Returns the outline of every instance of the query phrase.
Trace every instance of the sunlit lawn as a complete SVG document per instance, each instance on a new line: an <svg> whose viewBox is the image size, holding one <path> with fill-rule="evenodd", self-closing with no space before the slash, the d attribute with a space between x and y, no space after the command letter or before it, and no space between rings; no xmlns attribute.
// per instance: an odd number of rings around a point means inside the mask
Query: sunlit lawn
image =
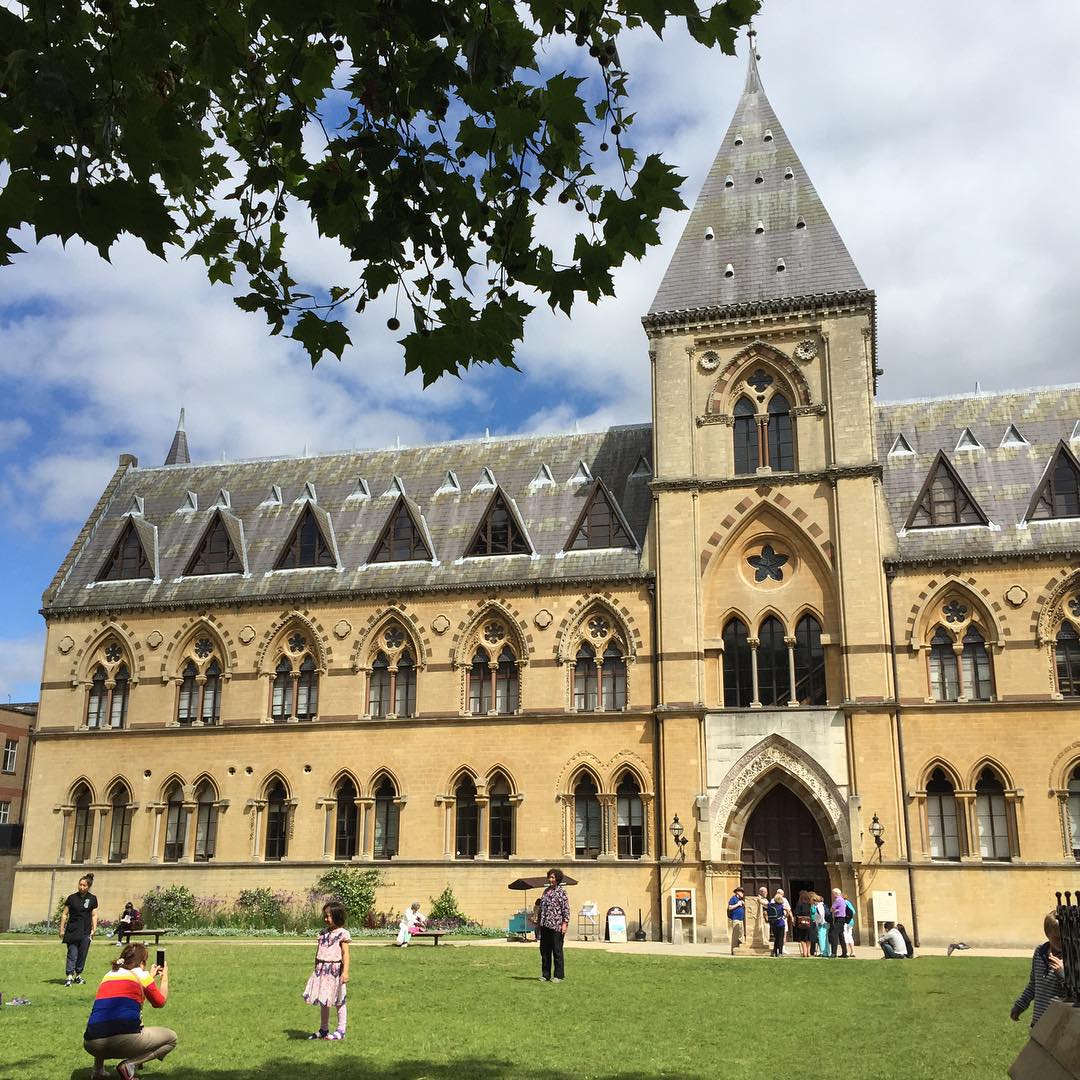
<svg viewBox="0 0 1080 1080"><path fill-rule="evenodd" d="M1025 981L1028 965L1024 959L920 958L912 962L690 958L653 956L567 948L567 981L561 985L539 983L536 948L416 945L404 952L384 945L354 947L348 1037L343 1043L307 1042L305 1036L317 1026L318 1010L301 1001L314 945L179 941L169 946L171 998L161 1013L145 1008L143 1022L165 1024L179 1032L179 1048L166 1062L145 1067L146 1077L212 1080L310 1076L315 1080L498 1080L657 1077L710 1080L727 1077L810 1078L816 1077L984 1080L1002 1075L1026 1038L1027 1024L1008 1021L1009 1006ZM96 983L113 952L102 944L93 946L85 988L63 988L63 949L54 943L0 943L0 986L6 1003L0 1014L0 1078L87 1078L91 1064L80 1039ZM16 994L33 999L29 1007L7 1007Z"/></svg>

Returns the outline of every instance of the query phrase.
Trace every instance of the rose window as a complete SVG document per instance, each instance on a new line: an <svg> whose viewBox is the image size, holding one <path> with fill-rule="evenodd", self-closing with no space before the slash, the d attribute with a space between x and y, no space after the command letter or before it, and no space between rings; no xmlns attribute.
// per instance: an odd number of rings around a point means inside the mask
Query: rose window
<svg viewBox="0 0 1080 1080"><path fill-rule="evenodd" d="M789 556L775 551L771 545L765 543L760 554L748 557L747 561L755 571L755 581L760 583L770 579L778 581L783 581L783 572L782 568L789 560Z"/></svg>
<svg viewBox="0 0 1080 1080"><path fill-rule="evenodd" d="M502 640L505 636L505 630L499 623L493 622L486 624L483 630L483 636L486 641L493 644Z"/></svg>
<svg viewBox="0 0 1080 1080"><path fill-rule="evenodd" d="M195 644L194 649L195 655L201 659L205 659L210 656L213 650L212 642L207 638L200 638Z"/></svg>
<svg viewBox="0 0 1080 1080"><path fill-rule="evenodd" d="M295 653L299 653L305 650L306 646L306 639L301 633L294 633L288 639L288 647L291 652Z"/></svg>
<svg viewBox="0 0 1080 1080"><path fill-rule="evenodd" d="M943 611L946 618L949 623L958 623L964 621L967 614L967 607L954 599L944 606Z"/></svg>
<svg viewBox="0 0 1080 1080"><path fill-rule="evenodd" d="M607 619L601 616L595 616L588 621L588 630L591 637L598 639L605 637L609 631L609 623Z"/></svg>
<svg viewBox="0 0 1080 1080"><path fill-rule="evenodd" d="M121 648L116 642L111 642L106 647L104 651L104 655L107 662L112 663L116 663L121 660L123 653Z"/></svg>
<svg viewBox="0 0 1080 1080"><path fill-rule="evenodd" d="M404 631L399 627L395 625L387 628L384 634L383 639L386 646L390 649L395 650L401 647L405 639Z"/></svg>

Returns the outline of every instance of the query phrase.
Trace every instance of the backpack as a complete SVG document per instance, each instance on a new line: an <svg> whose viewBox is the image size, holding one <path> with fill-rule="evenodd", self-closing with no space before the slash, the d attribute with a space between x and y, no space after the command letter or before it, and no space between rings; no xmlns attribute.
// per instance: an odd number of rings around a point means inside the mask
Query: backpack
<svg viewBox="0 0 1080 1080"><path fill-rule="evenodd" d="M846 911L847 917L846 921L854 923L856 916L856 912L854 907L850 901L846 901Z"/></svg>
<svg viewBox="0 0 1080 1080"><path fill-rule="evenodd" d="M771 901L767 904L766 911L767 917L770 922L775 923L786 922L786 918L783 904Z"/></svg>

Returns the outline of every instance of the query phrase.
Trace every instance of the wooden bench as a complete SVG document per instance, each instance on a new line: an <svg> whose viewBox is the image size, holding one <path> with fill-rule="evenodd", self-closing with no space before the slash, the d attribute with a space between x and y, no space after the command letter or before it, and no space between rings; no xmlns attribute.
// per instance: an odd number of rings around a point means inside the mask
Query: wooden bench
<svg viewBox="0 0 1080 1080"><path fill-rule="evenodd" d="M168 934L171 931L167 928L155 929L148 929L130 930L126 929L118 932L117 939L125 944L129 944L134 937L136 940L153 938L153 943L155 947L159 946L161 937Z"/></svg>
<svg viewBox="0 0 1080 1080"><path fill-rule="evenodd" d="M439 938L444 935L445 932L441 931L424 931L410 935L410 941L414 941L420 938L429 938L433 939L433 945L437 946L439 942Z"/></svg>

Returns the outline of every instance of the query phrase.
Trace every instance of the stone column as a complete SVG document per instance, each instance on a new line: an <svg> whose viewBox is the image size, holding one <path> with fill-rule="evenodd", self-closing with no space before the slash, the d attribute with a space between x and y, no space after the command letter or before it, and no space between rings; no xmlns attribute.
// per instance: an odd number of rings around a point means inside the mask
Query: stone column
<svg viewBox="0 0 1080 1080"><path fill-rule="evenodd" d="M485 794L481 795L479 791L475 799L477 807L477 849L475 857L478 860L487 860L489 856L489 831L488 827L489 815L489 797Z"/></svg>
<svg viewBox="0 0 1080 1080"><path fill-rule="evenodd" d="M794 647L797 639L793 636L785 636L784 640L787 647L789 679L789 698L788 707L798 706L796 683L795 664Z"/></svg>
<svg viewBox="0 0 1080 1080"><path fill-rule="evenodd" d="M111 803L104 804L94 804L90 809L97 812L95 824L96 834L96 842L94 846L95 855L93 861L98 864L102 864L106 860L104 851L111 808Z"/></svg>
<svg viewBox="0 0 1080 1080"><path fill-rule="evenodd" d="M70 861L67 856L68 850L68 840L70 832L70 825L74 811L74 805L64 805L57 808L62 815L61 826L60 843L57 862L60 864L66 864Z"/></svg>
<svg viewBox="0 0 1080 1080"><path fill-rule="evenodd" d="M955 791L954 796L963 816L964 834L961 838L961 862L981 861L981 852L975 808L977 794L973 791Z"/></svg>
<svg viewBox="0 0 1080 1080"><path fill-rule="evenodd" d="M617 812L617 795L609 793L603 793L598 795L601 812L601 850L597 861L617 861L618 857L616 830Z"/></svg>
<svg viewBox="0 0 1080 1080"><path fill-rule="evenodd" d="M184 839L179 861L183 863L190 863L194 861L194 848L196 836L196 828L197 820L194 814L198 807L198 803L191 801L184 801L181 806L181 812L183 816L184 830Z"/></svg>
<svg viewBox="0 0 1080 1080"><path fill-rule="evenodd" d="M324 809L324 831L322 860L329 861L336 855L335 844L335 839L333 831L333 817L336 800L331 797L316 800L316 806Z"/></svg>
<svg viewBox="0 0 1080 1080"><path fill-rule="evenodd" d="M260 845L260 839L262 812L267 800L259 799L250 799L247 804L251 811L252 823L251 833L252 837L251 857L253 861L262 861L262 851Z"/></svg>
<svg viewBox="0 0 1080 1080"><path fill-rule="evenodd" d="M759 696L758 653L758 649L760 642L758 638L748 638L748 643L751 649L752 683L752 696L751 707L761 708L761 702Z"/></svg>
<svg viewBox="0 0 1080 1080"><path fill-rule="evenodd" d="M557 796L562 804L562 856L564 860L573 858L575 850L574 835L574 810L575 802L573 794L564 793Z"/></svg>
<svg viewBox="0 0 1080 1080"><path fill-rule="evenodd" d="M156 863L161 861L159 845L162 815L166 804L158 803L148 805L148 810L154 814L154 820L150 858L150 863Z"/></svg>
<svg viewBox="0 0 1080 1080"><path fill-rule="evenodd" d="M357 861L372 861L374 857L375 807L375 799L371 797L364 797L356 799L356 804L358 812L358 827L362 840L357 856Z"/></svg>

